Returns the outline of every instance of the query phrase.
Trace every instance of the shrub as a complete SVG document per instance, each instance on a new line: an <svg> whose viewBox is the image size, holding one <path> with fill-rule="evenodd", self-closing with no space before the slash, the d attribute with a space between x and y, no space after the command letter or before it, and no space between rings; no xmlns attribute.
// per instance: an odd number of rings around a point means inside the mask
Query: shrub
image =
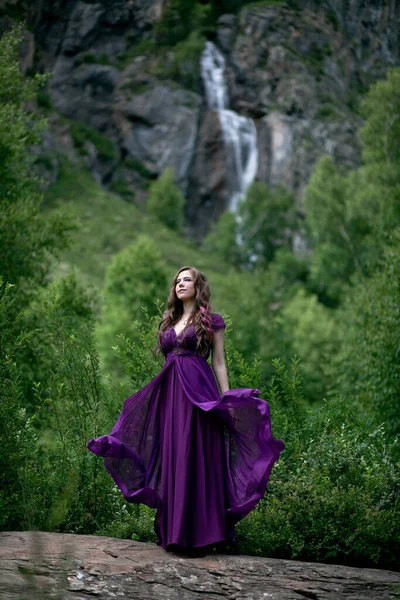
<svg viewBox="0 0 400 600"><path fill-rule="evenodd" d="M53 108L51 97L48 91L44 90L39 90L36 97L37 99L38 106L46 110L52 110Z"/></svg>
<svg viewBox="0 0 400 600"><path fill-rule="evenodd" d="M299 288L293 297L287 300L284 304L276 319L280 329L282 337L287 343L290 355L295 354L301 358L304 392L308 402L318 402L323 397L327 390L327 367L339 348L339 339L337 331L336 315L320 303L315 295L308 295L303 288Z"/></svg>
<svg viewBox="0 0 400 600"><path fill-rule="evenodd" d="M116 178L112 180L110 187L111 190L125 199L131 201L135 198L135 191L121 175Z"/></svg>
<svg viewBox="0 0 400 600"><path fill-rule="evenodd" d="M87 450L87 441L103 432L107 426L104 407L110 400L100 378L98 357L93 338L94 323L92 308L87 304L80 320L72 315L73 309L70 303L72 288L55 281L50 288L43 304L43 315L47 321L44 351L49 365L49 375L45 383L37 382L35 391L37 405L43 413L47 408L48 418L39 441L42 452L41 471L46 477L40 490L33 490L31 506L36 506L35 525L46 529L79 533L93 533L99 525L110 520L112 511L109 501L112 484L100 461Z"/></svg>
<svg viewBox="0 0 400 600"><path fill-rule="evenodd" d="M356 566L378 566L397 569L400 545L399 532L399 506L400 472L398 468L399 452L398 443L389 441L382 425L374 429L367 419L355 418L350 400L341 398L326 402L317 410L308 409L307 420L308 442L305 435L299 452L284 452L272 474L268 493L253 512L238 527L238 539L241 551L245 553L305 560L340 563ZM292 443L289 436L281 434L289 450Z"/></svg>
<svg viewBox="0 0 400 600"><path fill-rule="evenodd" d="M116 157L116 151L113 142L103 134L97 130L82 122L76 121L70 124L70 131L73 142L76 148L83 154L87 154L86 143L88 141L94 145L100 159L105 160L114 160Z"/></svg>
<svg viewBox="0 0 400 600"><path fill-rule="evenodd" d="M128 158L125 162L125 166L130 169L134 170L146 179L154 179L154 174L150 171L147 168L142 162L136 159L132 158Z"/></svg>
<svg viewBox="0 0 400 600"><path fill-rule="evenodd" d="M32 333L27 331L21 323L22 314L15 317L14 300L10 294L12 285L6 282L0 277L0 432L0 478L1 482L0 499L0 528L5 529L13 529L18 528L22 525L30 526L29 511L25 503L26 494L29 493L29 484L36 485L36 474L37 470L35 442L36 438L31 419L27 415L23 405L23 384L21 368L16 356L21 347L28 343Z"/></svg>
<svg viewBox="0 0 400 600"><path fill-rule="evenodd" d="M108 65L110 64L110 60L107 54L103 53L99 55L93 52L89 51L84 53L77 56L74 60L74 66L78 67L83 64L97 64Z"/></svg>
<svg viewBox="0 0 400 600"><path fill-rule="evenodd" d="M164 77L170 77L183 85L189 89L199 92L202 88L200 68L200 59L205 43L205 38L196 31L190 34L187 38L176 45L174 49L173 59L171 67L166 69L164 67L161 73Z"/></svg>

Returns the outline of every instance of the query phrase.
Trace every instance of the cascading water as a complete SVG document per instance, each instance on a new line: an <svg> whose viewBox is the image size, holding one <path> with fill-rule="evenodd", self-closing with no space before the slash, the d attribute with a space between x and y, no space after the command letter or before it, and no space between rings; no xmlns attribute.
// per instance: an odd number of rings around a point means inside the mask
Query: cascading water
<svg viewBox="0 0 400 600"><path fill-rule="evenodd" d="M229 103L227 86L224 78L225 62L224 58L212 42L208 41L201 57L201 70L206 92L207 100L209 108L218 111L224 138L225 145L228 151L228 165L229 179L231 187L230 210L236 213L239 202L244 196L248 187L253 181L257 173L258 161L257 136L255 124L252 119L241 116L226 107Z"/></svg>

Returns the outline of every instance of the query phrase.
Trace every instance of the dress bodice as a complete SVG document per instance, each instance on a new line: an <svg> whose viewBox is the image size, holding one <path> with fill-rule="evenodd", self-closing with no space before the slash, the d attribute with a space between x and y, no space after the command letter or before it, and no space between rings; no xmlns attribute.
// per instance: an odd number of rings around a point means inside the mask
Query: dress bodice
<svg viewBox="0 0 400 600"><path fill-rule="evenodd" d="M161 342L162 350L165 356L171 351L175 351L179 348L193 352L196 352L196 343L197 343L194 324L190 324L182 330L178 335L172 326L163 332ZM227 327L222 317L217 313L212 313L212 326L214 331ZM204 358L208 360L211 350L211 345L209 345L207 352Z"/></svg>

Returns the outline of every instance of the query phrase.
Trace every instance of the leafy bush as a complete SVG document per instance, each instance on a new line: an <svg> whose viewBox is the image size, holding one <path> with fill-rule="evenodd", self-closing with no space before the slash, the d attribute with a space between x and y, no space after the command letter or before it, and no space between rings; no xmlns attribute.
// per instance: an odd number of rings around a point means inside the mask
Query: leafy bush
<svg viewBox="0 0 400 600"><path fill-rule="evenodd" d="M87 441L101 433L107 426L105 406L111 401L106 389L101 382L98 356L93 340L94 322L92 309L87 303L84 317L78 321L71 306L70 287L54 281L43 303L43 316L47 319L45 352L50 372L46 382L36 382L35 389L37 405L42 413L47 411L48 417L38 442L41 449L41 472L43 477L42 488L32 491L31 505L36 507L34 518L36 527L60 531L93 533L99 525L110 520L112 509L109 503L112 484L99 460L87 450Z"/></svg>
<svg viewBox="0 0 400 600"><path fill-rule="evenodd" d="M118 177L113 179L110 186L111 191L115 192L125 199L130 201L134 199L135 195L135 191L129 184L126 179L119 175Z"/></svg>
<svg viewBox="0 0 400 600"><path fill-rule="evenodd" d="M51 97L48 91L44 90L39 90L36 95L38 106L43 109L48 110L52 110L53 108Z"/></svg>
<svg viewBox="0 0 400 600"><path fill-rule="evenodd" d="M245 553L296 559L349 564L356 566L377 566L397 569L400 546L399 531L399 502L400 494L399 443L388 440L383 426L373 427L370 421L355 416L348 398L341 398L326 402L317 410L308 410L301 427L303 432L301 444L297 446L297 452L290 452L292 443L290 431L298 429L298 422L292 420L288 425L290 430L278 434L286 442L289 453L285 451L273 470L267 494L257 507L238 527L237 536L241 551Z"/></svg>
<svg viewBox="0 0 400 600"><path fill-rule="evenodd" d="M114 510L114 519L102 529L97 531L95 534L115 537L125 539L132 539L136 541L154 543L157 539L154 529L154 523L156 511L143 504L130 504L125 502L119 489L115 485L113 502Z"/></svg>
<svg viewBox="0 0 400 600"><path fill-rule="evenodd" d="M181 41L189 35L192 29L194 4L196 3L191 0L171 0L166 6L163 12L162 18L158 21L155 27L155 35L157 43L164 45L171 46Z"/></svg>
<svg viewBox="0 0 400 600"><path fill-rule="evenodd" d="M28 332L21 324L22 314L15 318L14 300L10 295L12 284L4 283L0 275L0 439L0 479L2 483L0 493L0 528L5 529L11 529L18 528L22 522L24 526L30 526L29 512L24 505L24 495L28 491L25 485L30 473L30 483L35 484L37 465L35 461L35 447L36 439L32 421L27 415L23 405L23 384L20 364L16 360L17 351L28 342L32 332Z"/></svg>

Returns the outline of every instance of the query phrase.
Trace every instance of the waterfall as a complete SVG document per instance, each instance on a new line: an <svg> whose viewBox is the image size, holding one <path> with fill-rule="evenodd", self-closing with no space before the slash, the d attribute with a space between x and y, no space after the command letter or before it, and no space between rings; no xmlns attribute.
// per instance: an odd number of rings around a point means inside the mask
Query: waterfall
<svg viewBox="0 0 400 600"><path fill-rule="evenodd" d="M225 59L212 42L207 41L201 57L201 72L205 87L208 105L210 109L218 111L225 144L227 150L229 179L231 187L230 210L236 213L239 202L244 196L249 186L253 181L257 173L258 161L257 136L254 120L239 115L233 111L228 109L229 101L228 91L224 75L225 65Z"/></svg>

